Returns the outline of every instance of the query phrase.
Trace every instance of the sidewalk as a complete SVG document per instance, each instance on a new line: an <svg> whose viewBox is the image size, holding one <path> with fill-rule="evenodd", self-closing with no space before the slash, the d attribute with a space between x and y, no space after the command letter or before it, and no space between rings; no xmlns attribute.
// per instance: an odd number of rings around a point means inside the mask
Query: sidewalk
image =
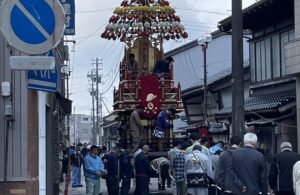
<svg viewBox="0 0 300 195"><path fill-rule="evenodd" d="M71 181L68 188L68 195L85 195L86 193L86 188L85 179L82 173L81 180L81 185L82 183L83 187L75 187L77 188L72 187ZM168 195L173 193L171 188L165 188L168 190L164 191L158 191L158 184L157 186L158 179L156 178L151 178L150 185L150 194ZM108 195L107 191L106 182L104 179L101 179L101 189L102 195ZM58 194L63 195L64 195L65 185L65 183L61 183L60 185L60 189L63 190ZM135 186L134 188L133 182L131 182L131 189L129 194L133 194L134 190Z"/></svg>

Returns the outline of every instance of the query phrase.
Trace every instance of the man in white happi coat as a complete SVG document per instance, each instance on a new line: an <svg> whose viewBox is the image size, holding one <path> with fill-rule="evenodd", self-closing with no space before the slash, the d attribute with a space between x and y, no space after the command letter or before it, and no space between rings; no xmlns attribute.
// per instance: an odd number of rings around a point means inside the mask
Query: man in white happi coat
<svg viewBox="0 0 300 195"><path fill-rule="evenodd" d="M213 174L211 160L208 156L201 152L202 148L200 145L195 145L193 148L193 152L185 156L185 160L187 168L187 174L192 173L199 173L206 172L209 177L213 178ZM188 193L192 194L193 195L208 195L208 188L204 187L199 187L195 188L188 188ZM200 162L200 166L199 164Z"/></svg>

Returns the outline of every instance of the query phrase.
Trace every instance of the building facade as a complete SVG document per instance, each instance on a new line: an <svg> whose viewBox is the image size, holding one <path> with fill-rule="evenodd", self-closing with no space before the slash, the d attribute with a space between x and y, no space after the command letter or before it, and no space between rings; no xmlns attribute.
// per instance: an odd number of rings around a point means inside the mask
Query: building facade
<svg viewBox="0 0 300 195"><path fill-rule="evenodd" d="M83 143L91 144L93 141L94 136L93 125L93 120L92 116L88 115L80 114L73 114L71 117L70 134L71 136L70 137L71 143L76 143L76 144L80 143L84 144Z"/></svg>
<svg viewBox="0 0 300 195"><path fill-rule="evenodd" d="M248 126L254 126L250 129L258 134L261 149L267 154L273 154L278 152L281 141L290 141L295 149L297 145L296 95L296 77L288 73L287 65L286 46L295 40L295 27L294 4L294 0L261 0L254 4L243 10L243 28L252 31L252 37L249 41L250 61L250 75L251 80L249 93L250 97L245 99L245 121ZM218 112L216 116L219 120L226 119L231 120L231 105ZM230 32L231 28L231 19L230 17L220 21L220 30Z"/></svg>

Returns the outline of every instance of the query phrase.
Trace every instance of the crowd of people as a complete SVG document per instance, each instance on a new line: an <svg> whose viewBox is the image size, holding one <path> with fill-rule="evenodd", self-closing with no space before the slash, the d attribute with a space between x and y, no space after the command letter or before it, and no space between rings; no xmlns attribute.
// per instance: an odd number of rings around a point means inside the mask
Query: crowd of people
<svg viewBox="0 0 300 195"><path fill-rule="evenodd" d="M82 187L81 180L81 167L83 164L83 169L85 178L87 195L98 195L100 192L100 178L106 179L107 190L109 195L127 195L131 188L132 180L135 184L134 195L149 195L149 189L151 172L156 171L158 174L158 190L166 190L166 186L171 187L172 185L174 195L226 195L234 194L239 195L256 195L260 194L265 195L269 194L282 195L300 195L300 154L294 153L291 143L287 142L280 143L280 152L274 156L270 166L266 166L266 161L264 155L256 149L257 141L257 136L252 133L246 133L243 138L236 136L231 137L227 147L224 147L224 143L221 141L209 148L205 137L200 138L198 134L192 134L189 140L184 141L180 140L174 140L174 148L170 149L167 157L162 157L149 161L148 154L150 149L148 145L141 145L131 157L130 152L137 146L131 146L122 149L118 145L108 152L105 147L100 147L93 145L88 149L86 144L82 147L71 147L68 152L64 151L63 164L67 164L65 158L70 155L72 170L72 187Z"/></svg>
<svg viewBox="0 0 300 195"><path fill-rule="evenodd" d="M201 139L196 135L191 136L192 143L189 141L182 143L178 142L176 146L169 153L169 157L171 164L172 176L176 184L176 191L174 194L186 195L184 194L203 195L213 195L217 194L226 195L232 194L239 195L257 195L261 194L265 195L269 194L282 195L299 195L300 169L299 170L300 158L300 154L294 153L291 143L287 142L280 143L280 153L274 156L269 169L267 167L264 155L256 149L257 143L257 136L253 133L246 133L242 139L236 136L231 137L229 145L225 150L224 143L220 142L207 149L206 139Z"/></svg>

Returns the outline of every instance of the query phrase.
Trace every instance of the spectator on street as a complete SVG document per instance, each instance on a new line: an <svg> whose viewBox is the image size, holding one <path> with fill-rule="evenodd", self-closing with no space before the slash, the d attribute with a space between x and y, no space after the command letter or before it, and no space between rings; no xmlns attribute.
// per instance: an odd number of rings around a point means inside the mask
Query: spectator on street
<svg viewBox="0 0 300 195"><path fill-rule="evenodd" d="M176 154L172 161L173 178L174 178L176 185L176 190L175 194L173 191L173 195L186 195L187 193L187 187L185 177L186 179L186 171L185 156L185 152L186 148L190 146L192 144L189 142L184 142L182 145L178 154Z"/></svg>
<svg viewBox="0 0 300 195"><path fill-rule="evenodd" d="M174 147L171 149L170 150L168 153L168 158L170 162L170 170L174 169L172 168L173 166L173 160L175 156L181 152L181 149L182 141L178 139L175 139L173 142Z"/></svg>
<svg viewBox="0 0 300 195"><path fill-rule="evenodd" d="M161 158L157 158L151 161L151 163L150 163L154 171L155 170L158 174L158 189L161 190L166 190L165 186L166 182L167 179L168 181L168 187L170 187L171 180L170 182L169 179L170 178L169 171L169 164L170 164L167 158L163 157L159 157Z"/></svg>
<svg viewBox="0 0 300 195"><path fill-rule="evenodd" d="M78 145L76 148L76 152L73 154L72 154L70 158L71 158L72 172L72 187L83 187L83 185L81 183L81 165L83 164L83 160L82 156L80 152L80 148Z"/></svg>
<svg viewBox="0 0 300 195"><path fill-rule="evenodd" d="M84 159L85 170L86 190L86 195L98 195L100 191L100 178L101 174L105 172L103 163L101 159L98 155L98 148L96 145L92 145L90 149L90 155L87 155Z"/></svg>
<svg viewBox="0 0 300 195"><path fill-rule="evenodd" d="M149 160L147 156L147 155L149 151L149 147L148 145L144 145L142 148L142 152L138 154L135 158L135 162L136 178L136 188L134 194L137 195L149 195L150 174L150 172L151 170Z"/></svg>
<svg viewBox="0 0 300 195"><path fill-rule="evenodd" d="M217 151L219 151L223 152L224 150L224 145L225 145L223 141L220 141L213 146L209 148L211 154L213 154Z"/></svg>
<svg viewBox="0 0 300 195"><path fill-rule="evenodd" d="M131 150L132 149L131 146L128 145L126 149L123 151L121 153L119 157L120 167L120 179L122 182L121 186L121 190L120 195L128 195L128 194L130 190L131 180L132 170L132 166L130 158L129 153Z"/></svg>
<svg viewBox="0 0 300 195"><path fill-rule="evenodd" d="M193 147L196 145L200 145L202 147L202 151L200 151L208 156L210 156L210 152L209 149L203 144L207 143L207 138L205 137L201 138L201 140L203 143L202 145L200 141L199 143L200 138L199 134L195 133L192 133L190 136L191 139L193 143L194 144L186 149L186 154L191 154L193 150Z"/></svg>
<svg viewBox="0 0 300 195"><path fill-rule="evenodd" d="M294 191L296 195L300 195L300 161L299 161L294 165L293 170L293 185Z"/></svg>
<svg viewBox="0 0 300 195"><path fill-rule="evenodd" d="M109 153L107 157L107 174L106 183L108 191L108 195L119 195L119 187L118 168L118 156L120 152L120 148L119 146L115 146L112 152Z"/></svg>
<svg viewBox="0 0 300 195"><path fill-rule="evenodd" d="M185 158L187 177L187 181L188 193L198 195L208 195L208 180L203 180L202 179L203 183L199 182L198 184L198 179L203 177L207 175L207 176L212 177L212 167L210 159L208 156L201 152L202 148L200 145L194 145L192 153L186 155Z"/></svg>
<svg viewBox="0 0 300 195"><path fill-rule="evenodd" d="M263 195L267 195L268 189L267 182L266 165L264 157L261 153L256 150L257 136L253 133L248 133L244 135L244 146L240 148L235 150L232 155L232 163L230 167L230 172L233 182L233 194L241 195L239 194L248 195L256 195L260 193Z"/></svg>
<svg viewBox="0 0 300 195"><path fill-rule="evenodd" d="M234 136L230 138L230 145L228 149L221 153L220 157L219 158L219 164L218 162L219 168L219 172L217 175L216 182L218 186L222 189L224 195L232 195L233 193L233 185L229 170L230 166L232 162L232 156L234 151L240 147L242 143L242 139L238 136Z"/></svg>
<svg viewBox="0 0 300 195"><path fill-rule="evenodd" d="M210 158L211 158L212 170L212 178L210 180L210 185L208 189L209 195L215 195L216 193L216 180L219 173L219 158L222 151L220 150L218 150L213 153Z"/></svg>
<svg viewBox="0 0 300 195"><path fill-rule="evenodd" d="M271 165L268 178L269 180L269 184L272 191L277 195L295 195L293 188L293 166L294 166L296 162L300 160L300 154L298 154L292 151L292 147L291 143L287 142L283 142L280 146L281 152L274 157L272 162Z"/></svg>
<svg viewBox="0 0 300 195"><path fill-rule="evenodd" d="M87 147L87 143L84 143L83 147L81 151L82 157L85 158L85 156L89 153L89 149Z"/></svg>
<svg viewBox="0 0 300 195"><path fill-rule="evenodd" d="M141 139L141 131L143 130L143 126L141 122L140 115L142 114L143 110L143 109L142 105L137 105L139 106L136 106L135 110L131 113L130 118L130 135L132 143L133 148L132 152L134 152L138 149Z"/></svg>

